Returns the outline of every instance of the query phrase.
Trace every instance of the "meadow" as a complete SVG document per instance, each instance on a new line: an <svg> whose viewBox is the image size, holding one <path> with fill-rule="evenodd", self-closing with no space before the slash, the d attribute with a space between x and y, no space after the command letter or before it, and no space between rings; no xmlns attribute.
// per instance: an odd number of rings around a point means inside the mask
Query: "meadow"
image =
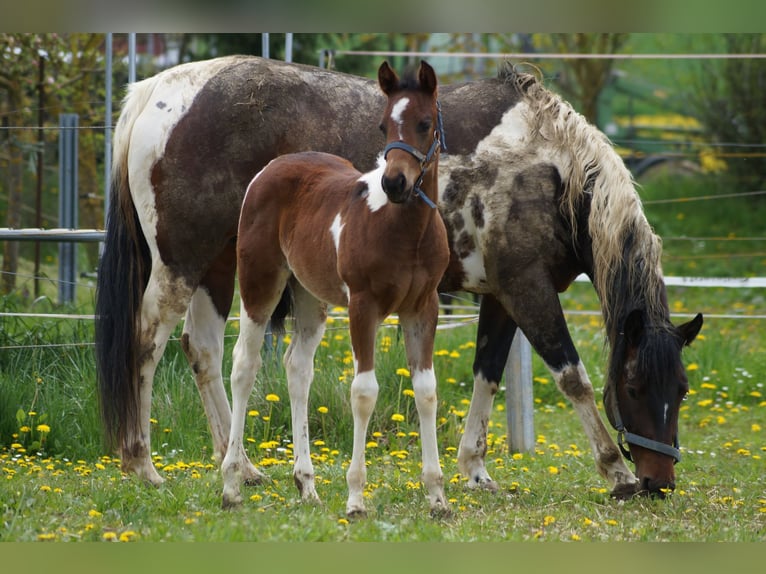
<svg viewBox="0 0 766 574"><path fill-rule="evenodd" d="M211 456L209 434L196 388L177 339L172 340L158 370L154 388L152 445L155 465L168 482L155 490L120 472L118 459L103 447L97 409L92 321L28 317L3 317L0 363L0 541L148 542L153 541L363 542L638 541L758 542L766 539L766 358L764 354L766 302L763 289L668 287L669 303L677 323L699 311L707 315L701 336L684 353L691 390L681 411L680 437L683 460L677 465L677 487L664 501L641 497L620 503L610 498L607 484L598 476L578 419L537 357L533 357L536 443L532 452L508 452L504 388L497 395L489 431L488 469L501 488L495 493L470 489L456 467L457 448L471 392L475 321L472 299L463 295L454 302L466 306L443 318L436 342L435 364L439 383L439 439L447 494L453 512L450 518L431 519L419 475L418 423L403 348L394 319L387 323L378 336L377 369L381 390L368 441L367 518L350 521L345 518L345 470L350 459L352 424L348 396L353 369L343 311L333 310L318 354L309 415L320 504L302 504L293 483L288 398L280 356L290 338L275 341L251 399L245 435L251 459L271 478L265 485L246 487L243 507L228 511L221 510L221 476ZM590 285L577 283L561 296L573 335L600 399L606 358L598 303ZM665 241L667 275L763 276L766 258L691 258L699 244ZM676 227L686 221L685 235L703 234L688 227L706 216L690 203L672 207L646 205L647 215L664 237L679 233ZM728 217L752 219L738 224L743 232L762 221L763 207L731 211ZM238 324L235 317L228 323L224 372L228 378ZM30 310L20 297L3 297L1 312ZM68 312L92 313L88 296Z"/></svg>

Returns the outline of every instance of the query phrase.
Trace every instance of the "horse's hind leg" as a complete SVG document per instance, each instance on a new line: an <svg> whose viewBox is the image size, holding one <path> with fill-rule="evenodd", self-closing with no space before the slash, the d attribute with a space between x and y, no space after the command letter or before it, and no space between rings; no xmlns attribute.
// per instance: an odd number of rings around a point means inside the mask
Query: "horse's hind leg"
<svg viewBox="0 0 766 574"><path fill-rule="evenodd" d="M491 478L486 469L485 463L488 427L494 397L503 378L508 355L516 325L499 302L491 295L487 294L482 297L477 334L477 344L473 368L474 376L474 386L468 414L465 420L465 426L458 450L458 467L461 473L468 478L468 486L484 488L493 491L498 489L497 483Z"/></svg>
<svg viewBox="0 0 766 574"><path fill-rule="evenodd" d="M173 278L166 267L159 262L155 262L142 299L141 313L140 351L139 355L138 428L130 427L126 429L121 448L122 469L126 472L131 472L155 485L163 484L164 480L158 473L151 459L150 433L151 405L153 382L157 364L164 351L171 332L180 319L191 297L191 290L183 280Z"/></svg>
<svg viewBox="0 0 766 574"><path fill-rule="evenodd" d="M316 299L296 282L293 287L295 327L293 337L284 357L292 417L292 432L294 447L294 480L303 501L319 500L315 488L313 464L311 460L308 421L308 405L309 393L314 374L314 356L324 334L326 323L326 305Z"/></svg>
<svg viewBox="0 0 766 574"><path fill-rule="evenodd" d="M400 314L400 320L403 330L408 361L411 370L413 389L420 422L420 429L422 456L422 478L425 486L432 515L441 515L450 514L443 486L443 475L439 460L436 426L437 408L438 404L436 391L437 383L433 366L433 353L435 330L438 317L438 299L435 292L432 297L426 304L426 308L416 315Z"/></svg>
<svg viewBox="0 0 766 574"><path fill-rule="evenodd" d="M234 288L235 258L233 242L230 250L226 251L210 269L193 295L186 317L181 342L189 363L192 368L208 421L213 441L213 454L217 463L221 464L226 453L231 423L231 412L222 377L223 341L226 319L230 311ZM254 484L259 482L264 476L251 464L244 472L245 483Z"/></svg>
<svg viewBox="0 0 766 574"><path fill-rule="evenodd" d="M245 312L240 319L240 332L233 353L233 364L231 378L232 406L232 416L227 450L221 466L223 481L223 508L229 508L239 505L242 501L240 486L249 472L252 465L244 448L243 439L247 402L253 388L256 375L262 364L260 352L268 321L264 319L259 321L252 320Z"/></svg>

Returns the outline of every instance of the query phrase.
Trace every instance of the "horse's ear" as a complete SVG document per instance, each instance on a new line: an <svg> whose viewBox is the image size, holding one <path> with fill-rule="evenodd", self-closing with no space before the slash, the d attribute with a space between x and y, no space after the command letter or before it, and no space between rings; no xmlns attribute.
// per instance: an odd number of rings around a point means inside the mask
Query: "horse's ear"
<svg viewBox="0 0 766 574"><path fill-rule="evenodd" d="M630 312L627 317L623 326L623 330L627 343L632 346L637 346L644 332L645 324L643 312L637 309Z"/></svg>
<svg viewBox="0 0 766 574"><path fill-rule="evenodd" d="M687 346L691 344L698 334L703 324L703 317L701 313L699 313L690 321L680 325L677 328L682 339L684 346Z"/></svg>
<svg viewBox="0 0 766 574"><path fill-rule="evenodd" d="M387 61L384 61L379 68L378 73L378 78L379 84L383 92L389 97L399 86L399 78L395 71L390 66Z"/></svg>
<svg viewBox="0 0 766 574"><path fill-rule="evenodd" d="M421 61L419 69L419 82L422 89L429 94L433 94L436 92L438 81L434 70L426 61Z"/></svg>

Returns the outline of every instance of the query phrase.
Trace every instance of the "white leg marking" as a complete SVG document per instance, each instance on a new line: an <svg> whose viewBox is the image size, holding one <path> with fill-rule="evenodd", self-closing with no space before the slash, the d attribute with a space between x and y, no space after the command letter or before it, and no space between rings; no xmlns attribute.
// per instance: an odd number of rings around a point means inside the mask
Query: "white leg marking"
<svg viewBox="0 0 766 574"><path fill-rule="evenodd" d="M319 497L315 491L314 472L310 454L310 442L308 422L308 405L309 393L314 374L314 358L315 352L321 341L325 328L323 321L305 328L299 325L285 355L285 361L292 418L292 431L294 447L294 479L303 501L318 501Z"/></svg>
<svg viewBox="0 0 766 574"><path fill-rule="evenodd" d="M223 338L225 319L218 314L207 291L203 289L197 289L192 297L184 322L183 345L189 362L195 374L195 379L209 423L213 441L215 459L219 465L225 456L231 423L231 411L222 380Z"/></svg>
<svg viewBox="0 0 766 574"><path fill-rule="evenodd" d="M354 422L354 431L352 457L347 473L347 482L349 493L346 508L347 515L364 514L365 510L363 495L363 491L366 481L366 472L365 453L367 428L377 400L378 392L378 384L373 370L361 373L357 373L351 385L351 404Z"/></svg>
<svg viewBox="0 0 766 574"><path fill-rule="evenodd" d="M260 352L267 324L259 324L251 321L243 308L240 321L240 333L233 352L233 364L231 378L232 408L232 419L227 451L221 468L223 477L223 507L227 508L241 504L240 487L246 472L251 466L243 445L243 434L248 400L254 385L256 375L262 364Z"/></svg>
<svg viewBox="0 0 766 574"><path fill-rule="evenodd" d="M448 509L443 484L443 475L440 464L438 451L436 427L437 401L437 383L434 370L430 368L423 370L416 370L412 375L413 387L420 423L421 444L423 461L422 478L428 494L428 499L431 511L443 511Z"/></svg>
<svg viewBox="0 0 766 574"><path fill-rule="evenodd" d="M496 391L497 387L480 374L475 377L473 391L463 433L458 450L458 470L469 479L468 486L486 488L490 490L497 490L497 484L490 476L485 467L485 459L487 448L487 439L488 423L494 398L493 387Z"/></svg>

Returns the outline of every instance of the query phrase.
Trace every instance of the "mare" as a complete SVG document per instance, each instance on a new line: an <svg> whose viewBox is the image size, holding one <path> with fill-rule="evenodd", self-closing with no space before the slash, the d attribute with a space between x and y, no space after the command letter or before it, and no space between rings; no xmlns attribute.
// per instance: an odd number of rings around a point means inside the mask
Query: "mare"
<svg viewBox="0 0 766 574"><path fill-rule="evenodd" d="M505 63L494 78L438 87L450 153L441 155L439 174L439 209L447 228L451 259L439 290L466 290L481 294L472 400L458 452L458 465L471 487L498 488L485 468L487 424L515 331L521 328L580 418L599 472L619 498L645 492L659 494L674 486L680 402L689 388L680 352L701 329L701 315L678 327L671 323L661 266L661 243L647 222L631 174L605 136L535 77ZM185 316L181 344L191 366L212 433L214 457L221 462L226 454L232 416L222 378L223 332L234 294L237 226L244 192L253 175L278 155L307 150L325 151L345 158L364 171L372 169L385 140L369 130L386 101L374 81L312 67L244 56L234 56L180 65L129 86L114 135L112 186L104 251L99 269L96 297L96 346L100 401L107 439L118 446L122 468L156 485L164 482L150 459L150 413L154 373L173 328ZM571 338L558 296L581 272L589 276L600 299L609 353L603 389L606 414L636 470L629 469L597 410L594 389ZM243 480L260 478L254 468L243 472Z"/></svg>
<svg viewBox="0 0 766 574"><path fill-rule="evenodd" d="M366 480L365 448L367 428L379 393L374 368L376 329L389 314L399 314L420 422L423 461L422 475L432 513L448 512L437 446L436 417L436 381L432 361L439 306L437 287L450 259L446 229L436 207L438 161L441 142L436 73L423 61L415 75L399 78L385 61L378 70L379 84L387 99L381 126L388 140L376 169L363 175L342 157L319 152L304 152L278 156L256 175L246 190L238 227L237 262L242 311L231 376L232 422L227 452L222 464L224 508L241 503L240 484L251 465L242 443L247 405L261 361L261 348L270 320L287 288L291 296L294 335L284 356L291 405L294 452L294 479L303 500L318 500L309 446L308 403L315 353L326 328L327 305L347 306L355 369L350 391L354 425L352 458L346 475L349 492L346 511L350 517L365 514L363 491Z"/></svg>

